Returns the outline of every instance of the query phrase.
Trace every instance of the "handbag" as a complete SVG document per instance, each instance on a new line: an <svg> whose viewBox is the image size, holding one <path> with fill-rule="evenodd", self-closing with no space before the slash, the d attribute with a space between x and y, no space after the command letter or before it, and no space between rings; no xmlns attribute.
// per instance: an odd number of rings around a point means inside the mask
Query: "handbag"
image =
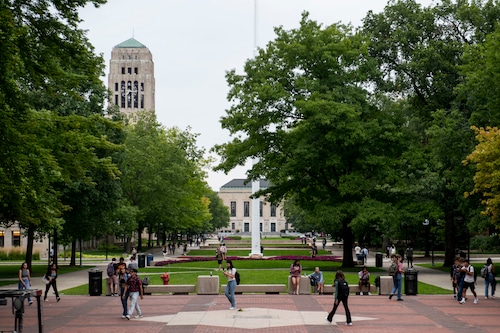
<svg viewBox="0 0 500 333"><path fill-rule="evenodd" d="M43 275L42 280L46 285L50 283L50 279L48 279L45 275L44 277Z"/></svg>

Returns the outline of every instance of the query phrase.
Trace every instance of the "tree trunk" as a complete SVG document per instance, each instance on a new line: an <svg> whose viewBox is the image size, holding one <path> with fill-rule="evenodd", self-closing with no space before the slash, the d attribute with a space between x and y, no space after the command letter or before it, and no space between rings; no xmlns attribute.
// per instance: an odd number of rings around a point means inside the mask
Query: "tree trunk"
<svg viewBox="0 0 500 333"><path fill-rule="evenodd" d="M58 233L56 228L54 228L53 235L53 250L54 248L53 257L53 263L58 264Z"/></svg>
<svg viewBox="0 0 500 333"><path fill-rule="evenodd" d="M342 267L354 267L353 255L352 251L353 237L351 228L348 225L350 221L346 219L342 221L343 235L343 254Z"/></svg>
<svg viewBox="0 0 500 333"><path fill-rule="evenodd" d="M446 267L451 267L454 262L456 242L455 241L456 234L455 229L454 216L445 216L445 256L443 266Z"/></svg>
<svg viewBox="0 0 500 333"><path fill-rule="evenodd" d="M30 266L31 268L33 253L34 231L34 230L33 226L30 226L27 231L28 233L28 237L26 249L25 260L27 263L29 268Z"/></svg>
<svg viewBox="0 0 500 333"><path fill-rule="evenodd" d="M76 240L73 239L71 243L71 253L70 266L76 266Z"/></svg>
<svg viewBox="0 0 500 333"><path fill-rule="evenodd" d="M143 227L141 226L139 226L137 231L138 233L137 238L137 247L136 247L138 252L141 252L142 250L142 233Z"/></svg>

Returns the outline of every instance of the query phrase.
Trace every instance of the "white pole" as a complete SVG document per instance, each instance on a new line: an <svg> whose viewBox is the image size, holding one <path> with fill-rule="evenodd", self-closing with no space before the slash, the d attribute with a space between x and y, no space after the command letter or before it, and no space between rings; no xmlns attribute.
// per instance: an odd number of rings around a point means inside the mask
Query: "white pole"
<svg viewBox="0 0 500 333"><path fill-rule="evenodd" d="M261 249L260 244L260 199L255 197L252 201L252 229L251 233L252 243L252 250L249 256L256 257L262 257ZM254 0L254 58L257 54L257 0ZM252 196L260 190L260 176L259 179L252 181ZM252 158L252 165L256 165L258 162L258 158Z"/></svg>

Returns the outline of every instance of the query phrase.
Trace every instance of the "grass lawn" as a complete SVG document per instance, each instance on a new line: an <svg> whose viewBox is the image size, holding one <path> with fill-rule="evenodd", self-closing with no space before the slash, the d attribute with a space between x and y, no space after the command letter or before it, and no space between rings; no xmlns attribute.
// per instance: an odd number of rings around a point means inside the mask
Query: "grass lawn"
<svg viewBox="0 0 500 333"><path fill-rule="evenodd" d="M17 264L15 265L0 265L0 279L11 279L7 280L0 281L0 286L8 285L17 282L18 272L21 266ZM33 278L42 277L46 273L47 269L47 264L45 263L42 264L34 263L31 269L31 277ZM76 266L71 266L60 264L58 270L58 274L63 274L81 270L87 270L95 266L86 266L82 267Z"/></svg>

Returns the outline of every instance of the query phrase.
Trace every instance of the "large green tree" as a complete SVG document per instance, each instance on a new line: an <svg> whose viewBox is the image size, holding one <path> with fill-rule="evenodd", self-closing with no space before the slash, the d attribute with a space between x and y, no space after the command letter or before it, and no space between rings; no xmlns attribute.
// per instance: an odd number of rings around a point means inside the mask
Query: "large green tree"
<svg viewBox="0 0 500 333"><path fill-rule="evenodd" d="M297 205L309 211L321 211L328 207L333 219L341 225L344 242L343 266L348 267L353 265L351 246L353 237L351 223L362 211L368 199L375 205L383 204L384 184L393 182L393 159L400 154L398 113L379 108L376 96L370 94L368 88L371 77L377 77L375 62L367 56L367 40L347 26L336 24L324 28L304 14L299 28L287 31L282 28L275 29L277 37L244 65L245 74L239 74L234 70L227 73L230 90L228 98L232 105L221 122L224 129L228 129L234 137L232 141L214 147L222 159L216 169L227 171L251 158L259 159L248 173L250 179L268 178L272 184L264 193L273 204L293 196Z"/></svg>

